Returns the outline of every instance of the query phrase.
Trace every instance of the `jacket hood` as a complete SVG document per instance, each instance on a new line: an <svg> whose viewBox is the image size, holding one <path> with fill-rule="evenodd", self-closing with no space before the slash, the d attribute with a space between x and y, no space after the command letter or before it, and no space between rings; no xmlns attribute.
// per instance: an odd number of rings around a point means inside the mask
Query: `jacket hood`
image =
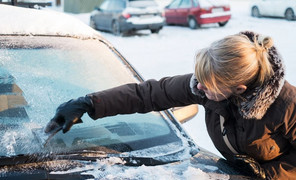
<svg viewBox="0 0 296 180"><path fill-rule="evenodd" d="M275 100L278 96L284 84L285 78L284 79L285 74L285 70L282 58L275 47L273 46L268 50L269 60L273 69L274 73L272 77L267 81L262 86L247 90L242 96L246 99L240 103L239 106L240 112L243 117L247 119L261 119L265 114L267 110L270 106ZM246 35L254 43L254 38L258 38L259 35L253 32L247 31L239 33Z"/></svg>
<svg viewBox="0 0 296 180"><path fill-rule="evenodd" d="M285 78L285 69L282 58L275 47L273 46L268 50L269 60L272 66L274 72L273 76L262 85L263 86L247 89L245 93L242 94L242 100L237 104L239 109L240 114L246 119L262 119L268 109L278 96L284 84ZM190 86L193 94L198 95L205 98L205 95L203 91L197 89L196 84L197 86L197 81L194 74L191 80ZM249 31L239 33L246 35L250 40L250 41L254 42L254 38L258 38L259 34Z"/></svg>

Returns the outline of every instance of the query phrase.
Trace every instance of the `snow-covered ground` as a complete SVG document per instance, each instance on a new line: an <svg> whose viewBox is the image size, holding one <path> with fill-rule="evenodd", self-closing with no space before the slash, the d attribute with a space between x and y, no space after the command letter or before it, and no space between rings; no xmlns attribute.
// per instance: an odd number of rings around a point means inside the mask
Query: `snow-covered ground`
<svg viewBox="0 0 296 180"><path fill-rule="evenodd" d="M161 30L159 34L151 34L150 31L140 31L134 34L122 37L118 37L109 33L101 32L101 34L115 46L134 66L143 76L146 79L154 78L159 79L165 76L169 76L193 72L194 68L194 56L197 50L207 46L214 41L222 38L227 35L235 34L241 31L250 30L259 33L271 36L274 40L275 45L279 50L282 55L285 62L287 71L286 79L296 86L295 72L296 66L294 59L296 56L296 52L293 44L296 39L296 21L287 21L283 19L261 18L260 19L251 17L249 9L249 1L245 0L230 0L232 12L232 18L226 26L221 28L214 24L206 26L196 30L192 30L187 27L170 26L166 26ZM193 119L183 125L197 143L197 144L211 151L218 155L220 155L212 143L207 133L204 120L204 109L200 106L198 115ZM89 14L73 15L87 24L89 23Z"/></svg>

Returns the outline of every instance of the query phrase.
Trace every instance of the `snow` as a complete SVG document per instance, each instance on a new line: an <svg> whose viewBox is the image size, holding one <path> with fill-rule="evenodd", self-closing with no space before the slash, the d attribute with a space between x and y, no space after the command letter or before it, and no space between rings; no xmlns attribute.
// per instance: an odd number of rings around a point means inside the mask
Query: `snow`
<svg viewBox="0 0 296 180"><path fill-rule="evenodd" d="M8 156L15 155L14 145L16 144L15 136L18 134L14 131L8 131L2 136L4 137L0 142L0 144L4 144L3 145L6 149L7 154Z"/></svg>
<svg viewBox="0 0 296 180"><path fill-rule="evenodd" d="M213 4L218 6L229 5L229 1L227 0L200 0L199 2L202 8L204 8L211 7Z"/></svg>
<svg viewBox="0 0 296 180"><path fill-rule="evenodd" d="M50 10L41 10L43 11L33 9L21 8L16 8L12 6L6 5L0 5L1 19L0 30L0 34L12 34L12 32L15 34L40 34L59 35L63 35L67 36L67 35L83 37L84 36L95 37L100 36L100 33L83 25L83 22L78 22L77 24L77 19L70 15L64 14L64 21L56 21L63 13ZM22 17L21 21L14 19L17 17Z"/></svg>
<svg viewBox="0 0 296 180"><path fill-rule="evenodd" d="M291 84L296 85L295 75L296 63L294 63L294 57L296 57L296 52L293 45L296 38L296 21L287 21L283 19L261 18L254 18L250 16L249 1L245 0L230 0L232 12L232 17L228 24L224 27L219 27L215 24L207 25L196 30L192 30L187 27L171 26L166 26L157 34L151 34L150 31L140 31L121 37L115 36L109 33L95 31L82 25L83 23L88 25L90 13L82 14L67 14L65 21L56 26L51 25L62 14L51 9L41 10L41 15L25 9L18 9L13 16L6 15L14 11L13 7L4 5L0 5L0 12L5 16L1 16L0 34L11 34L11 32L19 34L36 34L37 32L55 35L58 29L63 29L57 34L65 35L97 37L101 35L113 44L122 54L142 75L146 79L159 79L166 76L170 76L188 73L192 73L194 69L194 56L198 49L208 46L212 42L228 35L235 34L241 31L248 30L271 36L274 40L275 44L282 56L286 65L286 78ZM105 167L104 176L96 167L95 170L89 170L84 173L90 173L100 177L102 176L108 179L139 177L140 175L145 179L180 179L194 179L198 177L201 179L208 179L213 178L207 173L203 172L200 168L190 167L188 165L180 164L171 168L164 166L149 167L143 166L124 169L116 169L115 166L107 166L111 163L97 160L97 167ZM199 105L199 112L197 116L183 125L186 130L198 145L220 156L222 156L216 149L208 136L204 119L204 109ZM14 23L15 17L24 14L22 23ZM75 17L81 20L80 24L75 22ZM215 167L203 167L215 171ZM214 178L221 179L227 179L227 176ZM33 22L40 26L34 26L29 22ZM26 31L19 31L20 27ZM7 147L9 151L10 144ZM54 15L49 13L50 10Z"/></svg>
<svg viewBox="0 0 296 180"><path fill-rule="evenodd" d="M193 180L197 178L200 180L217 179L221 180L225 179L229 179L229 176L224 174L216 174L215 171L216 171L215 167L206 166L204 167L209 169L209 172L205 172L199 168L190 166L187 161L176 164L174 166L170 165L152 166L147 166L143 165L138 167L132 166L121 166L126 162L119 159L121 158L112 157L107 159L101 159L92 164L88 164L83 167L78 167L65 172L66 171L61 171L51 172L51 174L60 174L78 172L84 171L83 172L84 175L90 175L94 176L94 179L110 180L111 179L125 179L158 180L178 180L180 179Z"/></svg>

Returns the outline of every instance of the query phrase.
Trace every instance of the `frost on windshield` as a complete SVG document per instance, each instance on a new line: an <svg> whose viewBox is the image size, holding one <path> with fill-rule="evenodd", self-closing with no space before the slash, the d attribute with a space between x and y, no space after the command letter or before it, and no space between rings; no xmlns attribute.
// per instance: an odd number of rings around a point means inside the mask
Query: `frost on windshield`
<svg viewBox="0 0 296 180"><path fill-rule="evenodd" d="M23 107L25 113L21 119L14 119L19 117L8 117L4 116L0 118L2 129L1 133L4 137L0 144L1 148L0 153L4 156L11 156L20 154L41 153L47 152L52 153L63 153L78 150L90 150L97 149L98 146L106 146L119 152L126 152L150 148L161 145L180 141L180 137L172 127L159 113L155 112L144 114L121 115L104 118L94 121L86 115L82 116L83 123L74 125L68 133L64 134L60 132L53 137L46 147L39 143L33 132L33 129L43 128L54 115L56 108L62 103L74 98L86 95L86 94L110 88L124 84L138 82L134 77L134 75L120 59L112 52L108 46L96 40L85 41L81 40L68 38L26 37L26 40L11 40L13 43L8 48L0 49L0 66L3 70L2 77L10 77L21 90L21 95L25 103ZM179 146L184 145L180 142Z"/></svg>
<svg viewBox="0 0 296 180"><path fill-rule="evenodd" d="M36 128L41 128L45 126L50 119L54 116L55 110L60 104L73 98L86 95L86 94L116 86L125 83L132 82L136 82L132 74L112 51L105 45L97 40L87 41L69 38L49 38L26 37L25 39L19 38L8 38L1 41L0 60L0 134L3 138L0 141L0 155L5 156L11 156L19 154L25 154L43 151L43 147L39 146L30 130ZM85 123L92 120L88 117L84 117Z"/></svg>
<svg viewBox="0 0 296 180"><path fill-rule="evenodd" d="M32 137L29 123L28 122L24 122L24 118L1 118L0 123L0 134L2 138L0 140L0 156L14 156L20 154L27 154L37 152L35 151L40 148L36 140L32 139ZM23 122L21 126L17 125L16 121L17 122Z"/></svg>

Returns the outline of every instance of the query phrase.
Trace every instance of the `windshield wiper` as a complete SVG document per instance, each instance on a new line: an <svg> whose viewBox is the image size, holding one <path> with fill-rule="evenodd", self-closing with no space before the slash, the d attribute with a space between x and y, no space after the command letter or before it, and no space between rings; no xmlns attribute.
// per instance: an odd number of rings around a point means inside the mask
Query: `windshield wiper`
<svg viewBox="0 0 296 180"><path fill-rule="evenodd" d="M57 159L79 160L91 161L95 161L98 159L107 159L113 157L115 157L121 159L124 163L124 165L129 166L142 166L140 165L150 166L161 165L176 162L184 159L179 158L184 156L182 155L189 152L185 148L181 148L181 149L164 155L153 157L139 156L135 156L130 153L108 153L92 151L78 151L60 154L56 155ZM189 158L198 153L199 149L194 150L191 150L192 152L190 152ZM196 153L192 153L193 151ZM181 156L178 154L182 154Z"/></svg>
<svg viewBox="0 0 296 180"><path fill-rule="evenodd" d="M140 165L152 166L165 164L173 162L175 162L178 160L170 161L164 161L156 159L149 157L140 157L130 156L132 157L125 156L121 156L117 154L110 154L95 156L84 155L87 153L85 152L80 154L76 153L72 154L50 155L39 154L39 155L35 154L27 155L20 155L9 157L0 157L1 159L0 163L0 167L7 166L23 164L34 163L39 162L43 162L57 160L74 160L95 161L99 159L107 159L111 157L116 157L121 159L124 163L124 165L131 166L142 166ZM90 153L92 154L94 155L94 153Z"/></svg>
<svg viewBox="0 0 296 180"><path fill-rule="evenodd" d="M54 160L54 157L50 156L46 156L43 154L31 154L27 155L21 154L20 155L12 156L0 156L0 167L14 165L20 164L24 164L38 162Z"/></svg>
<svg viewBox="0 0 296 180"><path fill-rule="evenodd" d="M65 152L61 152L51 153L49 152L45 153L23 154L18 155L14 156L0 156L0 167L4 166L21 164L25 164L39 162L43 162L57 160L74 160L91 161L95 161L98 159L106 159L111 157L115 157L119 158L124 161L126 166L139 166L143 165L150 166L160 165L180 161L180 157L189 151L191 157L199 152L199 148L197 148L194 144L190 144L189 147L185 146L180 149L175 151L171 151L166 154L154 157L140 156L135 156L130 153L130 149L127 148L129 151L122 153L122 151L118 151L113 148L102 146L90 147L86 149L80 150L76 150ZM181 154L181 156L178 155Z"/></svg>
<svg viewBox="0 0 296 180"><path fill-rule="evenodd" d="M4 156L0 157L1 161L0 162L0 167L7 166L22 164L51 161L58 160L73 160L92 161L96 161L99 159L107 159L113 157L119 158L123 161L125 166L142 166L140 165L152 166L166 164L176 162L181 160L180 158L176 158L178 153L184 153L185 149L180 149L182 150L168 154L156 157L148 157L134 156L129 153L108 153L101 151L86 150L80 151L75 151L56 154L49 153L45 154L39 154L19 155L7 157Z"/></svg>

